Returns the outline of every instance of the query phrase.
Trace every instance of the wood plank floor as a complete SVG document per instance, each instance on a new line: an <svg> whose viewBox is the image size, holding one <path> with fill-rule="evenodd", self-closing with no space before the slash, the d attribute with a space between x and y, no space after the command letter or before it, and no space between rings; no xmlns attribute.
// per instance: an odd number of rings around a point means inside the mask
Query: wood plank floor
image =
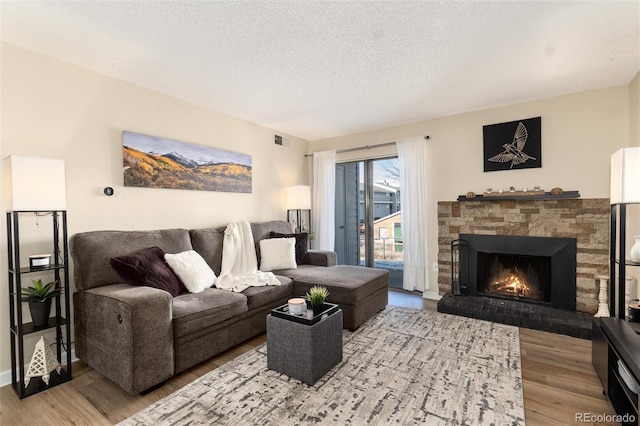
<svg viewBox="0 0 640 426"><path fill-rule="evenodd" d="M130 396L80 361L74 364L74 380L22 400L17 398L10 386L0 387L0 425L111 425L120 421L243 353L263 343L267 338L262 334L169 380L162 386L144 395ZM591 413L595 415L615 414L608 400L603 394L601 385L591 364L591 341L527 329L520 329L521 354L526 425L576 425L576 413ZM398 291L390 291L390 304L418 309L435 310L435 302L422 299L419 295ZM600 425L616 423L588 423Z"/></svg>

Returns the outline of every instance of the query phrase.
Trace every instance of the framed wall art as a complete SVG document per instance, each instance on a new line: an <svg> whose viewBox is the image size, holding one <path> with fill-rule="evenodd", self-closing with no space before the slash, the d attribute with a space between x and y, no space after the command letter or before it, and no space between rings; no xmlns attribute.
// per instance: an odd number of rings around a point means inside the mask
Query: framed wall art
<svg viewBox="0 0 640 426"><path fill-rule="evenodd" d="M202 145L192 144L164 138L123 131L123 164L124 186L135 187L163 188L193 190L248 193L252 192L252 160L250 155Z"/></svg>
<svg viewBox="0 0 640 426"><path fill-rule="evenodd" d="M541 158L541 117L537 117L515 121L483 126L484 162L484 172L516 169L537 168L542 167Z"/></svg>

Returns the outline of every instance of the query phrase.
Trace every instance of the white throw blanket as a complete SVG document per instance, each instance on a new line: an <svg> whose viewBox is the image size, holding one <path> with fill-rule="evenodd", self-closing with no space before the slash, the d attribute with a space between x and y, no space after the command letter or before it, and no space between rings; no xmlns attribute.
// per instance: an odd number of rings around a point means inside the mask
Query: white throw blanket
<svg viewBox="0 0 640 426"><path fill-rule="evenodd" d="M228 224L224 233L223 252L222 259L221 272L215 283L217 288L240 292L251 286L280 285L280 282L272 272L262 272L257 269L257 260L254 241L250 225L246 220L239 222Z"/></svg>

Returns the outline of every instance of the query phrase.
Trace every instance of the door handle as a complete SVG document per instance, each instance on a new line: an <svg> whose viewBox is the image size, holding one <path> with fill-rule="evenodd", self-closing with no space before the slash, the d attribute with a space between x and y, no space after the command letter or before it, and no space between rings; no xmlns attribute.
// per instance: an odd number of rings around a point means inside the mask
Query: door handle
<svg viewBox="0 0 640 426"><path fill-rule="evenodd" d="M342 229L345 229L345 226L343 225L338 228Z"/></svg>

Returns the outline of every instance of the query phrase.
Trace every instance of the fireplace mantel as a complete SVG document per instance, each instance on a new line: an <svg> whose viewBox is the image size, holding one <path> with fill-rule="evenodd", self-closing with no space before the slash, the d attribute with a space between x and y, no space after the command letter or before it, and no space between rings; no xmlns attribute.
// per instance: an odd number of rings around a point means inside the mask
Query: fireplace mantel
<svg viewBox="0 0 640 426"><path fill-rule="evenodd" d="M438 261L439 265L438 286L440 295L450 292L451 280L451 241L459 238L459 234L473 234L577 238L576 300L576 310L582 312L595 313L598 305L596 276L608 274L609 238L609 199L586 199L582 198L560 199L542 199L532 200L520 199L500 200L486 198L469 201L438 202L439 244Z"/></svg>
<svg viewBox="0 0 640 426"><path fill-rule="evenodd" d="M511 195L508 190L501 193L503 195L486 197L481 194L470 197L466 195L459 195L457 201L477 201L481 200L486 201L515 200L547 200L554 199L552 200L575 198L581 197L578 191L566 191L559 195L555 195L550 192L545 192L544 195Z"/></svg>

